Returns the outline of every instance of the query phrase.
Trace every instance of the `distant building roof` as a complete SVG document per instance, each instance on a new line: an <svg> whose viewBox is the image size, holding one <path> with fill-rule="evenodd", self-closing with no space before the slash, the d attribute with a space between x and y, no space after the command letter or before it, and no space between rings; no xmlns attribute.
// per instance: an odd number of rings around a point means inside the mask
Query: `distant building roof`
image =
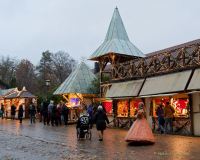
<svg viewBox="0 0 200 160"><path fill-rule="evenodd" d="M92 72L88 66L83 62L81 62L78 66L57 89L54 93L54 95L64 94L73 93L90 94L96 94L90 89L92 81L96 79L96 77Z"/></svg>
<svg viewBox="0 0 200 160"><path fill-rule="evenodd" d="M0 89L0 96L5 96L15 91L17 88L12 88L8 89Z"/></svg>
<svg viewBox="0 0 200 160"><path fill-rule="evenodd" d="M131 43L129 39L126 31L122 20L118 10L118 8L115 8L106 36L104 41L99 47L88 59L95 60L99 57L100 57L109 53L113 53L131 56L138 57L145 57L145 56L135 45Z"/></svg>

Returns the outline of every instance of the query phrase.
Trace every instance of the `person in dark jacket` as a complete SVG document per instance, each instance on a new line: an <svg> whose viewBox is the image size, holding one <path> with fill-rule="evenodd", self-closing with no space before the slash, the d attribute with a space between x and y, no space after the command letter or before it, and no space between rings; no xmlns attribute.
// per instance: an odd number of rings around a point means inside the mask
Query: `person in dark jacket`
<svg viewBox="0 0 200 160"><path fill-rule="evenodd" d="M2 120L4 118L5 110L4 106L5 105L1 104L1 108L2 116Z"/></svg>
<svg viewBox="0 0 200 160"><path fill-rule="evenodd" d="M48 126L49 124L48 111L48 105L49 105L47 100L42 103L42 107L43 121L44 125L46 125L46 122Z"/></svg>
<svg viewBox="0 0 200 160"><path fill-rule="evenodd" d="M63 101L61 101L62 113L62 115L64 119L64 124L67 125L68 123L68 118L69 110L67 106L65 105Z"/></svg>
<svg viewBox="0 0 200 160"><path fill-rule="evenodd" d="M29 107L29 112L30 120L30 124L35 123L35 122L36 108L34 104L33 105L32 101Z"/></svg>
<svg viewBox="0 0 200 160"><path fill-rule="evenodd" d="M53 105L51 113L51 125L54 126L54 125L58 126L58 123L56 115L57 117L57 108L55 104L53 102Z"/></svg>
<svg viewBox="0 0 200 160"><path fill-rule="evenodd" d="M57 106L56 118L59 125L63 124L62 123L61 120L61 116L62 110L60 102Z"/></svg>
<svg viewBox="0 0 200 160"><path fill-rule="evenodd" d="M165 120L164 119L164 111L163 106L161 103L156 110L156 114L158 117L158 121L159 125L158 129L160 130L161 134L164 133L165 130L164 129Z"/></svg>
<svg viewBox="0 0 200 160"><path fill-rule="evenodd" d="M96 123L96 127L99 135L99 141L102 141L103 139L103 135L104 131L106 128L106 123L109 124L109 121L105 112L104 111L102 106L100 104L97 109L97 112L94 117L94 122Z"/></svg>
<svg viewBox="0 0 200 160"><path fill-rule="evenodd" d="M18 118L20 121L21 124L22 122L22 121L24 110L22 104L19 106L18 114Z"/></svg>
<svg viewBox="0 0 200 160"><path fill-rule="evenodd" d="M14 120L15 118L16 111L16 107L13 103L11 106L11 119Z"/></svg>

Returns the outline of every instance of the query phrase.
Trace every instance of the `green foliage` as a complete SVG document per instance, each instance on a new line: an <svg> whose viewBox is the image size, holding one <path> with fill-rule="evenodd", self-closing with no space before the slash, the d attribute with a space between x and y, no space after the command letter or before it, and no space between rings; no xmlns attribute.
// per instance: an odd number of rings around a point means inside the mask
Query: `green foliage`
<svg viewBox="0 0 200 160"><path fill-rule="evenodd" d="M98 78L92 81L90 89L94 92L93 93L99 94L100 92L100 76L99 75L96 77ZM108 81L109 81L110 78L108 76L104 75L102 78L102 80L103 82Z"/></svg>

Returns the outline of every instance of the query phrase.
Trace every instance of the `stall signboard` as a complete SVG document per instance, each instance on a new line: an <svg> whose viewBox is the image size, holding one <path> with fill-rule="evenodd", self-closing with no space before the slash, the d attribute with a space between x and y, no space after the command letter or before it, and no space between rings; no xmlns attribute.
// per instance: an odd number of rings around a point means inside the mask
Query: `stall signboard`
<svg viewBox="0 0 200 160"><path fill-rule="evenodd" d="M114 113L112 111L112 101L105 101L102 103L104 108L105 108L106 112L106 113L110 114Z"/></svg>
<svg viewBox="0 0 200 160"><path fill-rule="evenodd" d="M80 105L80 99L78 98L70 98L70 106L76 106Z"/></svg>

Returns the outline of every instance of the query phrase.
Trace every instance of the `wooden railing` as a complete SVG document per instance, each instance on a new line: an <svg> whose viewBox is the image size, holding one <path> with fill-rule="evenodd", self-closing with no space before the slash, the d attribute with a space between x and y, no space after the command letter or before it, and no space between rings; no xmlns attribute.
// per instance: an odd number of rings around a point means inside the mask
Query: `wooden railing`
<svg viewBox="0 0 200 160"><path fill-rule="evenodd" d="M182 48L180 48L157 54L143 58L139 59L132 60L124 63L120 63L112 65L111 72L111 77L112 81L119 80L123 80L134 79L152 76L156 75L185 70L192 69L200 67L200 43L198 43Z"/></svg>

